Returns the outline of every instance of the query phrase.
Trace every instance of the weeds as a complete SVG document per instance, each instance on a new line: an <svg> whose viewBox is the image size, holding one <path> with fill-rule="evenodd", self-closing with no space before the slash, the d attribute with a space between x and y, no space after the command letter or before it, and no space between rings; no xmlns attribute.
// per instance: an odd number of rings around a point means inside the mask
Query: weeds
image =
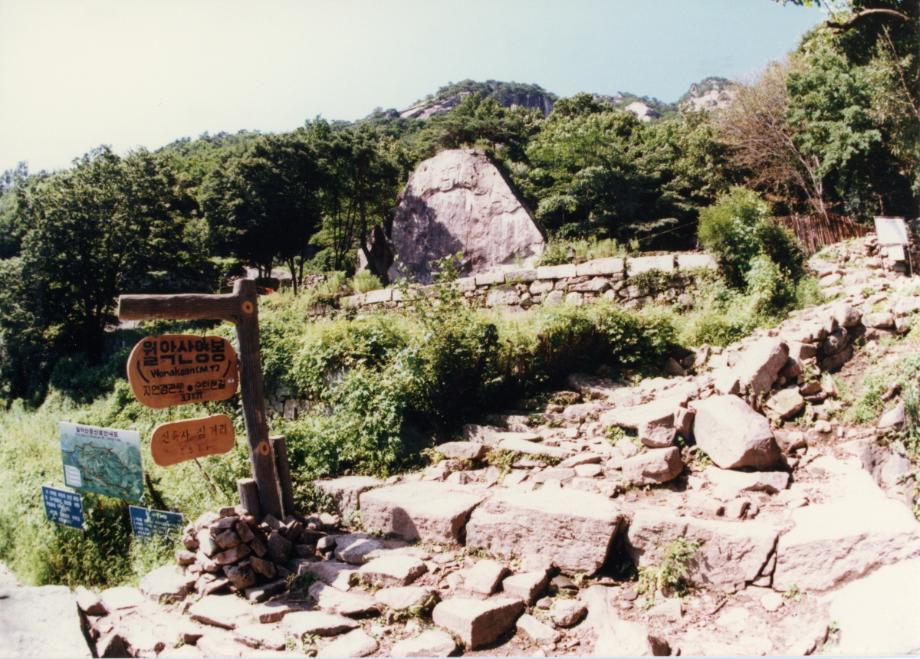
<svg viewBox="0 0 920 659"><path fill-rule="evenodd" d="M661 561L658 566L646 566L638 568L639 576L638 592L652 596L659 591L666 595L673 594L681 596L686 594L690 585L689 580L691 567L701 544L698 540L688 540L682 536L673 540L665 547Z"/></svg>
<svg viewBox="0 0 920 659"><path fill-rule="evenodd" d="M485 459L486 463L499 469L501 476L503 476L510 472L514 463L518 459L519 454L513 451L495 448L488 449Z"/></svg>

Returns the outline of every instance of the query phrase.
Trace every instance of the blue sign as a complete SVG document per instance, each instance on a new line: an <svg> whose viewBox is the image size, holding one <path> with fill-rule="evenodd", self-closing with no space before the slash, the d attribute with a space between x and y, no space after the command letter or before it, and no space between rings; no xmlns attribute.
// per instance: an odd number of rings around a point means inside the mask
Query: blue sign
<svg viewBox="0 0 920 659"><path fill-rule="evenodd" d="M82 499L80 494L66 490L42 485L42 495L46 516L51 521L76 528L82 529L84 522Z"/></svg>
<svg viewBox="0 0 920 659"><path fill-rule="evenodd" d="M183 525L183 515L179 513L157 510L135 506L129 506L130 521L134 535L145 540L149 539L156 535L166 537Z"/></svg>

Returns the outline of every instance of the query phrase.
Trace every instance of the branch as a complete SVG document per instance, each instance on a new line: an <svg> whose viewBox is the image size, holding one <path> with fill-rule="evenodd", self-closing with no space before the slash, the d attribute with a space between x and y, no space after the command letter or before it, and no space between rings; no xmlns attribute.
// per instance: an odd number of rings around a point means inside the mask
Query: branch
<svg viewBox="0 0 920 659"><path fill-rule="evenodd" d="M904 21L910 21L910 17L902 12L893 9L885 8L871 8L855 12L848 20L842 22L828 21L826 26L838 33L847 31L851 29L864 18L871 15L883 15L895 17Z"/></svg>

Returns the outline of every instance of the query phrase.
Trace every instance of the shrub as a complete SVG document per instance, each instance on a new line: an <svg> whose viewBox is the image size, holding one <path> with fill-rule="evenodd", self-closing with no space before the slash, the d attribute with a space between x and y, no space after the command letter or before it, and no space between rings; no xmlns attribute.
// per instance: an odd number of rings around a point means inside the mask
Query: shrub
<svg viewBox="0 0 920 659"><path fill-rule="evenodd" d="M354 291L358 293L363 293L372 290L380 289L384 287L382 283L378 277L369 271L363 270L355 273L352 279L351 286Z"/></svg>
<svg viewBox="0 0 920 659"><path fill-rule="evenodd" d="M728 283L737 288L744 288L747 283L746 275L753 265L756 256L763 254L776 264L785 276L794 281L802 275L804 256L791 234L772 220L769 207L754 191L737 187L718 199L715 204L701 211L698 234L701 244L717 258Z"/></svg>
<svg viewBox="0 0 920 659"><path fill-rule="evenodd" d="M566 240L557 238L549 241L544 252L538 261L538 265L556 265L570 263L579 263L594 259L616 256L623 256L627 252L626 248L614 239L586 239Z"/></svg>

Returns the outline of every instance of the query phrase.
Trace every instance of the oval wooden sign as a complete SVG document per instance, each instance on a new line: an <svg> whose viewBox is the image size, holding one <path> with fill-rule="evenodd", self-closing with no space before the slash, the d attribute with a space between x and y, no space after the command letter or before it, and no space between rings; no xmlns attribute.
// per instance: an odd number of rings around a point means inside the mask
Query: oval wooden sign
<svg viewBox="0 0 920 659"><path fill-rule="evenodd" d="M161 424L154 429L151 442L151 452L155 463L161 466L170 466L183 461L205 456L225 453L233 448L235 441L234 429L230 418L225 415L215 415L201 418Z"/></svg>
<svg viewBox="0 0 920 659"><path fill-rule="evenodd" d="M234 395L238 386L237 356L230 342L223 338L215 336L175 335L164 335L157 337L145 337L133 349L128 359L127 372L129 382L137 399L146 406L159 409L179 405L210 401L226 400Z"/></svg>

